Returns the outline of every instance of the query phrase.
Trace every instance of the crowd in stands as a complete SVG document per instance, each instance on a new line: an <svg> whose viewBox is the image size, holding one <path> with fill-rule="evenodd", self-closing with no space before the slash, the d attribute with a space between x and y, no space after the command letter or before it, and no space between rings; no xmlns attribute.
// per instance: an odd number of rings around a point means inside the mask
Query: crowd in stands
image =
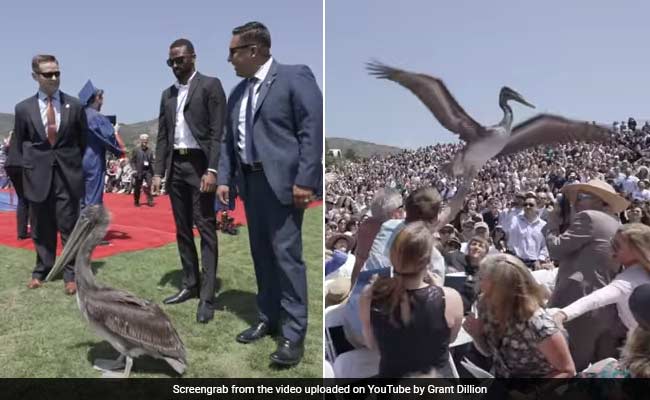
<svg viewBox="0 0 650 400"><path fill-rule="evenodd" d="M462 148L462 144L439 144L392 155L339 161L326 166L326 306L341 313L346 352L337 357L327 354L335 376L349 378L423 376L451 376L461 360L469 360L497 377L522 377L619 376L650 377L650 347L639 344L650 332L650 152L650 123L638 128L631 117L627 122L613 123L610 143L577 143L533 148L514 155L490 160L470 185L445 175L440 169ZM461 367L459 376L471 376L471 372ZM469 339L459 344L461 335Z"/></svg>

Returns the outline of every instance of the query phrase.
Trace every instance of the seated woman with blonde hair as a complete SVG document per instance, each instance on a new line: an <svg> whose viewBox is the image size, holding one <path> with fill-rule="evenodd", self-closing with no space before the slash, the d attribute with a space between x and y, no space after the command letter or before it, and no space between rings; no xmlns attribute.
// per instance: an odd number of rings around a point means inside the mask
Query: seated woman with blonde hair
<svg viewBox="0 0 650 400"><path fill-rule="evenodd" d="M571 377L575 375L575 367L569 351L568 344L559 327L544 307L544 289L536 282L529 269L516 257L506 254L488 256L482 261L479 271L479 284L481 293L478 302L478 320L472 313L466 317L463 327L471 335L478 350L487 356L492 356L495 378L506 378Z"/></svg>
<svg viewBox="0 0 650 400"><path fill-rule="evenodd" d="M620 320L630 332L639 325L633 316L628 304L629 297L634 289L641 284L650 283L650 227L639 223L633 223L620 226L611 242L613 258L625 268L612 282L563 308L555 311L554 318L559 323L570 321L586 313L611 304L616 304Z"/></svg>
<svg viewBox="0 0 650 400"><path fill-rule="evenodd" d="M360 300L360 314L366 345L372 349L378 349L380 355L379 376L395 378L418 374L426 374L435 369L437 374L446 377L453 376L448 367L449 355L449 345L456 337L460 329L463 315L462 301L458 292L451 288L436 286L427 268L430 262L434 241L433 234L425 222L414 222L408 224L397 236L391 247L390 260L394 270L394 276L379 278L366 288Z"/></svg>

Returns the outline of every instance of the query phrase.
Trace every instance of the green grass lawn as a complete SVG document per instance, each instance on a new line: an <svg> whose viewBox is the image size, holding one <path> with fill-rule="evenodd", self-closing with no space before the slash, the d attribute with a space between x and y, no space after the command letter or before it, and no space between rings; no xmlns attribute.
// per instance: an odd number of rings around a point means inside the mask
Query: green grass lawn
<svg viewBox="0 0 650 400"><path fill-rule="evenodd" d="M177 329L188 350L188 368L184 376L189 377L322 377L322 207L307 210L303 227L304 256L308 271L309 295L309 327L305 344L305 356L298 366L291 368L278 368L270 364L269 356L276 348L275 340L268 337L256 343L245 345L236 343L235 336L257 320L255 300L256 287L246 228L241 226L239 236L219 235L219 256L218 275L221 287L214 320L206 325L195 323L197 299L179 305L163 306ZM118 356L109 343L96 336L82 318L74 297L63 294L63 282L59 279L35 291L26 288L35 260L34 252L0 246L0 377L99 377L100 373L92 368L94 358L114 358ZM93 265L99 284L127 290L139 296L161 304L163 298L176 292L181 280L180 261L175 243L156 249L126 253L94 261ZM134 361L131 377L162 377L175 376L174 371L164 362L143 356Z"/></svg>

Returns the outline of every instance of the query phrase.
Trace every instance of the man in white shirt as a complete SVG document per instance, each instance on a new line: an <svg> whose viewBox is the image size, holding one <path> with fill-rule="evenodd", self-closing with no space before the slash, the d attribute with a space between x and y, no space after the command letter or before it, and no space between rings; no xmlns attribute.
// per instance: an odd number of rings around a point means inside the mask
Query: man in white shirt
<svg viewBox="0 0 650 400"><path fill-rule="evenodd" d="M634 193L638 191L638 186L639 178L632 174L632 168L628 167L625 171L626 178L622 180L622 191L626 196Z"/></svg>
<svg viewBox="0 0 650 400"><path fill-rule="evenodd" d="M523 261L529 268L534 270L539 268L542 263L548 261L549 256L545 238L542 233L542 229L547 223L540 218L537 208L537 201L533 194L531 193L526 195L523 205L524 207L524 212L516 217L511 225L508 229L508 245L513 253Z"/></svg>
<svg viewBox="0 0 650 400"><path fill-rule="evenodd" d="M152 188L156 192L160 189L162 177L167 173L166 188L169 194L176 227L178 245L183 272L182 289L176 294L163 300L165 304L177 304L198 296L197 323L208 323L213 317L216 286L217 248L215 201L216 178L226 106L225 94L218 78L204 76L195 70L196 57L192 43L186 39L178 39L171 44L167 63L178 80L162 93ZM202 271L199 275L199 260L194 242L193 225L197 226L201 239L201 259Z"/></svg>

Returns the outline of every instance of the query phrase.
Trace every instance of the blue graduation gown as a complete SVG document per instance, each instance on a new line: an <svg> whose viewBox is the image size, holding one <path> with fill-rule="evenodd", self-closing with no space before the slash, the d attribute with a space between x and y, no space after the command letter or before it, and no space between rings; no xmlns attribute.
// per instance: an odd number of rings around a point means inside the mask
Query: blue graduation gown
<svg viewBox="0 0 650 400"><path fill-rule="evenodd" d="M106 169L106 162L105 155L107 149L117 156L122 155L122 152L116 138L113 126L107 118L96 110L90 107L85 108L88 123L87 138L87 145L82 162L85 185L85 196L82 203L82 207L88 205L101 204L103 199L104 184Z"/></svg>

